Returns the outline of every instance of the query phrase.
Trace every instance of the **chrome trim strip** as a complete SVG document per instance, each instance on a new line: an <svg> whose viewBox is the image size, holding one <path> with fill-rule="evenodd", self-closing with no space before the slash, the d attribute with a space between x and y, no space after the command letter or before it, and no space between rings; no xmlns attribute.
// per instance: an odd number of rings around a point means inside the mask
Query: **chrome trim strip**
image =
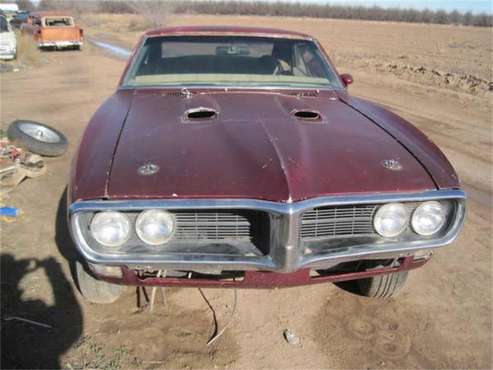
<svg viewBox="0 0 493 370"><path fill-rule="evenodd" d="M320 197L292 203L284 203L250 199L170 199L158 200L152 199L79 201L72 204L69 209L72 236L80 252L89 262L114 265L125 265L136 268L157 268L199 270L210 267L225 270L262 270L290 272L303 268L328 268L340 263L362 259L371 259L390 258L409 255L418 250L428 250L446 245L454 241L459 233L464 221L466 193L461 190L438 190L419 193L385 193L368 195ZM138 258L127 255L105 254L94 251L86 242L80 229L78 220L80 213L85 211L118 210L143 210L153 208L182 209L246 209L264 211L271 215L271 247L269 256L240 258L230 257L191 256L171 254L140 256ZM300 224L302 212L317 207L336 205L380 203L403 201L425 201L434 199L457 199L455 217L446 234L441 238L380 245L376 244L351 247L325 254L312 256L303 255L302 243L300 243Z"/></svg>
<svg viewBox="0 0 493 370"><path fill-rule="evenodd" d="M313 87L307 86L301 86L289 85L291 86L271 85L247 86L236 83L235 85L229 84L218 84L214 85L208 84L179 84L145 85L122 85L118 87L118 90L148 90L157 89L155 90L167 89L174 90L183 88L201 90L217 90L221 92L227 92L231 90L238 92L254 90L276 91L277 90L281 91L286 90L314 91L318 92L323 91L346 91L346 88L333 86L330 85Z"/></svg>

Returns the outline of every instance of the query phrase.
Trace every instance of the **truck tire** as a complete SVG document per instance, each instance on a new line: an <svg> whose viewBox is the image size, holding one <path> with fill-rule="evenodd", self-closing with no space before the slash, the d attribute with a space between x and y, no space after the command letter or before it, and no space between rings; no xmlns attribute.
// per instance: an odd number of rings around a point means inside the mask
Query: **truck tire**
<svg viewBox="0 0 493 370"><path fill-rule="evenodd" d="M9 140L16 143L20 146L25 148L33 153L45 156L55 157L63 154L66 152L68 145L68 139L60 132L53 128L35 121L23 120L16 120L10 124L7 133Z"/></svg>
<svg viewBox="0 0 493 370"><path fill-rule="evenodd" d="M80 292L85 299L91 303L104 304L109 304L115 302L122 294L125 290L126 287L121 285L111 284L96 278L89 272L81 262L77 261L76 264L76 274L77 284Z"/></svg>
<svg viewBox="0 0 493 370"><path fill-rule="evenodd" d="M382 275L379 275L369 278L357 280L358 290L361 295L376 298L388 298L396 296L403 286L404 286L408 276L408 271L401 271Z"/></svg>

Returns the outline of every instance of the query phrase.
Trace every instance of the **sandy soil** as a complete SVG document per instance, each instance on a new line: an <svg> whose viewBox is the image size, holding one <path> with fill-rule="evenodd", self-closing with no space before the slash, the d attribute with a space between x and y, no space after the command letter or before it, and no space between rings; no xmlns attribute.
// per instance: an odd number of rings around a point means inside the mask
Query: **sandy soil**
<svg viewBox="0 0 493 370"><path fill-rule="evenodd" d="M465 227L458 241L437 253L428 265L412 273L407 286L398 298L386 301L363 299L329 285L274 290L238 291L238 308L231 327L220 340L210 347L205 345L213 330L212 312L197 289L167 289L165 306L159 304L154 313L137 308L135 291L130 289L119 302L105 307L84 303L72 281L69 261L74 252L65 227L64 194L70 162L81 134L90 117L105 98L113 92L125 64L90 46L82 52L42 53L37 66L1 74L1 127L5 128L14 119L27 118L47 123L63 131L72 143L64 157L47 160L49 173L37 179L25 181L4 203L19 206L24 214L14 223L1 223L2 281L2 316L18 316L51 325L47 328L14 321L2 321L2 358L5 364L22 367L111 368L211 368L215 367L256 368L488 368L492 368L492 160L492 94L451 85L434 84L411 74L403 76L375 65L395 62L399 55L407 55L407 65L472 76L491 81L491 31L469 28L319 20L268 18L176 17L175 24L244 24L282 27L314 33L335 54L340 70L353 72L356 83L349 89L352 93L381 103L412 121L438 144L454 164L470 196ZM232 308L233 290L203 290L215 311L219 327L227 322ZM113 23L94 24L88 33L118 39L124 45L135 42L137 31L116 35L111 27L125 29L123 19L111 18ZM282 330L292 328L302 340L300 346L289 346L283 339ZM360 63L365 58L372 63Z"/></svg>

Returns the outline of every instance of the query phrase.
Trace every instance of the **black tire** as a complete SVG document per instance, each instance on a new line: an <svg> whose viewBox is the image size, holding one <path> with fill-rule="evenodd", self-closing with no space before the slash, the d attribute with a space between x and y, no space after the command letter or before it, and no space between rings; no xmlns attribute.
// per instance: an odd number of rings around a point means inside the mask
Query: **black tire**
<svg viewBox="0 0 493 370"><path fill-rule="evenodd" d="M44 156L54 157L59 156L65 153L68 146L68 140L62 133L55 129L46 125L34 121L24 120L16 120L10 124L7 133L9 140L30 151L30 152ZM35 134L36 126L41 134L37 136Z"/></svg>
<svg viewBox="0 0 493 370"><path fill-rule="evenodd" d="M91 274L81 262L77 261L76 264L76 274L77 284L80 292L85 299L92 303L103 304L109 304L114 302L122 295L126 288L125 286L108 283L98 279Z"/></svg>
<svg viewBox="0 0 493 370"><path fill-rule="evenodd" d="M369 278L357 280L358 291L361 295L374 298L388 298L396 296L405 284L408 276L408 271L403 271L380 275Z"/></svg>

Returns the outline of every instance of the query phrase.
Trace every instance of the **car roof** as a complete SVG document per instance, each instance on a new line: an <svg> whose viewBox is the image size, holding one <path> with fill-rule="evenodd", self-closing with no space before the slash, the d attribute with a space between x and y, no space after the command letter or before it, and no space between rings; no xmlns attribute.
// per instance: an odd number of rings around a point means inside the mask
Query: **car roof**
<svg viewBox="0 0 493 370"><path fill-rule="evenodd" d="M148 31L145 35L149 37L172 35L201 35L205 34L222 35L240 35L247 36L280 37L288 38L311 39L311 36L303 33L272 28L252 27L224 26L176 26L174 27L164 27Z"/></svg>

